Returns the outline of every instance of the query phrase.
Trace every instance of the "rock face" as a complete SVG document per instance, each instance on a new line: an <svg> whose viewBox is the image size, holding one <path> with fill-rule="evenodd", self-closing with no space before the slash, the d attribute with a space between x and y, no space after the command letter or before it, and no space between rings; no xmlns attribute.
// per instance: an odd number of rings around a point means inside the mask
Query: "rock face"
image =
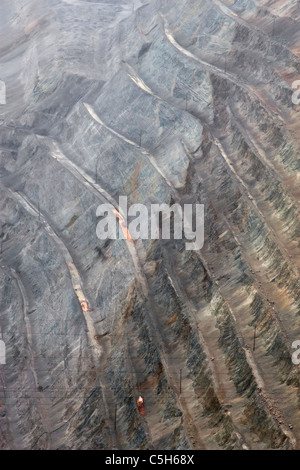
<svg viewBox="0 0 300 470"><path fill-rule="evenodd" d="M1 449L300 449L300 413L299 366L292 363L292 342L300 338L300 308L299 131L300 105L292 101L293 82L300 79L300 2L288 0L211 0L160 1L2 0L0 10L2 26L1 79L7 90L1 105L2 190L1 269L0 285L2 298L0 322L7 363L1 365ZM120 194L128 197L128 203L201 203L205 205L205 244L200 251L186 251L184 240L99 240L96 235L98 205L106 201L117 205ZM141 414L136 402L140 394L144 397L144 410ZM84 300L93 311L81 307Z"/></svg>

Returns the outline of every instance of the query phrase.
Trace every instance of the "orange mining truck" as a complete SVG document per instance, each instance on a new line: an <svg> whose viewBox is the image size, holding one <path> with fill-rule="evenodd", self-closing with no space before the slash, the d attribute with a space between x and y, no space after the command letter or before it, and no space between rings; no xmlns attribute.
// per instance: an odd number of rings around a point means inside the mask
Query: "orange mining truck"
<svg viewBox="0 0 300 470"><path fill-rule="evenodd" d="M137 400L138 412L139 410L140 415L144 417L145 416L146 416L144 401L143 397L140 394Z"/></svg>
<svg viewBox="0 0 300 470"><path fill-rule="evenodd" d="M86 300L82 300L84 301L81 301L81 307L84 312L90 312L93 310L88 306L88 302Z"/></svg>

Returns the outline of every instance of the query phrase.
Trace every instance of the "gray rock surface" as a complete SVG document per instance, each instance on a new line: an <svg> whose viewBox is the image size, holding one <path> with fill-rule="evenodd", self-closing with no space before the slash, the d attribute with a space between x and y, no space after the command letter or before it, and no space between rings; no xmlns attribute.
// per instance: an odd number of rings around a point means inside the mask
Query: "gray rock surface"
<svg viewBox="0 0 300 470"><path fill-rule="evenodd" d="M1 305L0 324L7 357L0 370L0 436L2 449L300 449L300 412L299 367L291 362L292 342L300 338L299 105L292 103L292 83L300 78L300 10L298 1L166 0L94 0L2 0L0 7L1 27L1 77L6 87L6 102L0 105L1 121ZM104 241L96 237L96 207L105 201L117 205L120 194L128 196L128 203L203 203L205 207L205 244L200 251L185 251L184 240ZM141 392L145 401L145 415L139 413L136 401ZM92 311L83 310L81 301L86 300Z"/></svg>

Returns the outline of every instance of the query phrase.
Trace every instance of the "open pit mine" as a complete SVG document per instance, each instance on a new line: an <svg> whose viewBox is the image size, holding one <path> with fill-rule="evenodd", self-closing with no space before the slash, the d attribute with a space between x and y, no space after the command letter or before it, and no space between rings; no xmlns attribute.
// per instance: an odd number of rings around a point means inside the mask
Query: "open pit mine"
<svg viewBox="0 0 300 470"><path fill-rule="evenodd" d="M1 450L115 450L182 450L300 449L300 31L300 3L296 0L1 0L0 77L1 187L0 440ZM186 237L174 237L174 213L170 219L170 237L135 237L119 204L120 197L127 197L128 207L139 204L149 209L153 204L204 205L204 245L198 249L186 249ZM99 206L108 204L117 225L118 237L98 237ZM165 219L159 218L159 234Z"/></svg>

